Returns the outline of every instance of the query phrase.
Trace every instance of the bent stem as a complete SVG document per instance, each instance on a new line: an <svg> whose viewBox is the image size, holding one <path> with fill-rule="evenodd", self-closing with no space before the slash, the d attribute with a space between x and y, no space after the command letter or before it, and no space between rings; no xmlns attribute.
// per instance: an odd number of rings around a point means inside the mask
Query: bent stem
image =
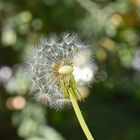
<svg viewBox="0 0 140 140"><path fill-rule="evenodd" d="M60 80L60 89L63 91L65 99L66 98L70 98L73 107L76 115L85 135L87 139L88 140L94 140L93 136L92 136L90 131L89 130L87 125L85 121L78 105L77 100L81 100L82 99L80 94L79 93L77 89L76 82L72 74L71 67L66 66L64 67L60 67L62 68L58 70L62 73L60 74L64 74L65 75L61 75Z"/></svg>
<svg viewBox="0 0 140 140"><path fill-rule="evenodd" d="M94 140L94 139L90 131L89 130L87 125L80 110L80 109L76 100L71 92L69 92L69 94L72 104L73 107L76 115L81 126L81 128L82 128L84 133L88 140Z"/></svg>

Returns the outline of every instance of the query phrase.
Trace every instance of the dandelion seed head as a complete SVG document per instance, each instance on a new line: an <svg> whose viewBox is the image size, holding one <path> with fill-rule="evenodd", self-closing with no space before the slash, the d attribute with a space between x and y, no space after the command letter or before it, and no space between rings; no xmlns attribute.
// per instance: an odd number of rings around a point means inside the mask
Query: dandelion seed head
<svg viewBox="0 0 140 140"><path fill-rule="evenodd" d="M29 78L31 79L32 83L32 91L34 91L36 99L40 101L42 101L46 104L49 104L49 106L57 110L60 110L69 107L71 104L67 90L69 84L72 84L73 88L77 88L75 86L82 82L84 83L88 83L89 82L93 79L97 69L96 65L91 61L91 54L92 50L90 49L89 45L82 43L78 37L77 34L64 33L60 36L55 35L57 34L52 34L51 36L40 39L40 40L35 46L32 50L31 53L27 59ZM80 99L80 95L76 95L76 99ZM75 89L77 93L78 94L79 94L77 89ZM78 82L75 85L74 81Z"/></svg>

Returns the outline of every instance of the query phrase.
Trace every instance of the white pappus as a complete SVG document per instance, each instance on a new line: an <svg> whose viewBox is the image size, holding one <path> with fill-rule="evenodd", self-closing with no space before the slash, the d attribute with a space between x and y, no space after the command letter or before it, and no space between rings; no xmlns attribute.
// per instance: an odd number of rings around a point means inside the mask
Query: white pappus
<svg viewBox="0 0 140 140"><path fill-rule="evenodd" d="M88 44L81 42L76 33L63 33L59 36L53 33L51 36L42 38L33 48L30 55L27 56L27 62L28 66L27 68L29 76L32 82L32 90L34 91L36 99L40 101L42 101L51 107L57 110L62 110L63 108L67 108L72 103L67 95L63 93L62 86L60 86L61 80L63 80L64 75L67 74L71 74L76 82L76 86L86 84L90 82L95 79L95 75L97 71L98 70L96 65L91 58L94 56L93 53L93 49ZM79 99L79 97L76 98Z"/></svg>

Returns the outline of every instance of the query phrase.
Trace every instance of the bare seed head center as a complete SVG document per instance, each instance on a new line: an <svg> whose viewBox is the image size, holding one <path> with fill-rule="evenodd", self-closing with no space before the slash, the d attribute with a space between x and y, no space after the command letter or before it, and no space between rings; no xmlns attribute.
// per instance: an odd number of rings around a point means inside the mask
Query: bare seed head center
<svg viewBox="0 0 140 140"><path fill-rule="evenodd" d="M68 65L64 65L66 66L61 66L58 71L60 73L58 74L66 75L71 74L73 71L73 67Z"/></svg>

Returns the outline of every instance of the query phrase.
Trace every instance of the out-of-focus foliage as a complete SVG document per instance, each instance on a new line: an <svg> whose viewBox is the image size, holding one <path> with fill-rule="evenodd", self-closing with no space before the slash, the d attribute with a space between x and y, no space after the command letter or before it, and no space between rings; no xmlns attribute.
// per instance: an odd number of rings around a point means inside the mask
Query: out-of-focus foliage
<svg viewBox="0 0 140 140"><path fill-rule="evenodd" d="M16 140L20 139L31 140L78 140L76 139L84 140L85 138L72 111L56 112L50 110L39 103L35 102L34 97L31 95L29 90L30 84L24 71L25 66L22 65L26 51L31 48L34 44L42 35L46 35L53 32L71 31L78 32L83 39L87 39L91 41L91 45L95 47L96 57L97 63L99 67L96 83L90 87L90 94L87 94L87 89L83 88L81 92L88 96L85 103L81 103L81 107L86 120L96 140L140 140L140 134L139 132L140 128L140 40L139 36L140 32L140 0L33 0L9 0L11 1L1 0L0 3L0 82L0 139L5 140Z"/></svg>

